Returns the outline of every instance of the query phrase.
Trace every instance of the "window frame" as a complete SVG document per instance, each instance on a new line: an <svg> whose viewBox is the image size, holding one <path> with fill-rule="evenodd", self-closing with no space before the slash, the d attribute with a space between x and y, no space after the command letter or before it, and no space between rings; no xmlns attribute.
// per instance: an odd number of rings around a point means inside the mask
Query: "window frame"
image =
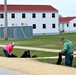
<svg viewBox="0 0 76 75"><path fill-rule="evenodd" d="M56 28L56 24L54 22L52 25L52 28Z"/></svg>
<svg viewBox="0 0 76 75"><path fill-rule="evenodd" d="M44 13L42 13L42 18L46 18L46 14Z"/></svg>
<svg viewBox="0 0 76 75"><path fill-rule="evenodd" d="M46 29L46 24L43 24L42 28L43 26L43 29Z"/></svg>
<svg viewBox="0 0 76 75"><path fill-rule="evenodd" d="M69 24L67 22L67 27L69 27Z"/></svg>
<svg viewBox="0 0 76 75"><path fill-rule="evenodd" d="M1 19L4 18L4 14L1 13L0 16Z"/></svg>
<svg viewBox="0 0 76 75"><path fill-rule="evenodd" d="M15 18L15 14L13 13L11 13L11 18Z"/></svg>
<svg viewBox="0 0 76 75"><path fill-rule="evenodd" d="M22 18L26 18L26 14L24 13L22 13Z"/></svg>
<svg viewBox="0 0 76 75"><path fill-rule="evenodd" d="M36 13L32 13L32 18L36 18Z"/></svg>
<svg viewBox="0 0 76 75"><path fill-rule="evenodd" d="M76 27L76 23L73 23L73 27Z"/></svg>
<svg viewBox="0 0 76 75"><path fill-rule="evenodd" d="M52 13L52 18L55 18L55 13Z"/></svg>
<svg viewBox="0 0 76 75"><path fill-rule="evenodd" d="M33 24L33 29L36 29L36 24Z"/></svg>

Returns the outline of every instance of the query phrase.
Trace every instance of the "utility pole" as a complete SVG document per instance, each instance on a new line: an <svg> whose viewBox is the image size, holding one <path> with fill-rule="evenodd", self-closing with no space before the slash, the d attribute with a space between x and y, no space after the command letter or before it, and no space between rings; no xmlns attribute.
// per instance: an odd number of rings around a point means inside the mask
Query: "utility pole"
<svg viewBox="0 0 76 75"><path fill-rule="evenodd" d="M4 0L4 11L5 17L4 15L5 20L5 24L4 33L4 39L7 40L8 40L8 30L7 17L7 0Z"/></svg>

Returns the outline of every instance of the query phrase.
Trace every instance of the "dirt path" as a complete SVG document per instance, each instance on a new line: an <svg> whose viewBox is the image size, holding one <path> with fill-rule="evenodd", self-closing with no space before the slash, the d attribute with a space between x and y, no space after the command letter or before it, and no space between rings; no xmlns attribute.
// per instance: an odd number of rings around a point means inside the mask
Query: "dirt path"
<svg viewBox="0 0 76 75"><path fill-rule="evenodd" d="M76 75L76 68L72 68L63 66L56 65L44 63L43 63L30 59L25 58L27 59L23 58L25 59L22 58L10 58L0 57L0 67L9 69L17 71L31 75Z"/></svg>
<svg viewBox="0 0 76 75"><path fill-rule="evenodd" d="M53 52L60 52L61 50L56 49L52 49L42 48L30 47L19 46L15 46L14 48L21 49L34 50L40 51ZM4 47L6 45L0 45L0 47ZM74 51L74 54L76 54L76 51Z"/></svg>

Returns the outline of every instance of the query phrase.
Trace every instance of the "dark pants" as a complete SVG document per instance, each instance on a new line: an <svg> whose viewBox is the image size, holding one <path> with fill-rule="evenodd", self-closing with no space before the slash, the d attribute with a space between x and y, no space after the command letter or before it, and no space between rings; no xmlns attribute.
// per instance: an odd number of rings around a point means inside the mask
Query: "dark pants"
<svg viewBox="0 0 76 75"><path fill-rule="evenodd" d="M3 51L6 57L8 57L9 54L8 53L4 48Z"/></svg>
<svg viewBox="0 0 76 75"><path fill-rule="evenodd" d="M69 53L69 55L66 55L65 58L65 62L66 66L72 66L73 56L72 57Z"/></svg>
<svg viewBox="0 0 76 75"><path fill-rule="evenodd" d="M3 50L3 51L5 55L5 57L17 57L17 56L13 54L9 55L7 51L4 49Z"/></svg>

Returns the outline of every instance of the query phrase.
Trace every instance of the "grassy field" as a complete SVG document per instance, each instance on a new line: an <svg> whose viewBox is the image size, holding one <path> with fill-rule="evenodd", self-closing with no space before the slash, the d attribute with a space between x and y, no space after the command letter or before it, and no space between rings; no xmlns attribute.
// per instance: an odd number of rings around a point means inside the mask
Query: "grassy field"
<svg viewBox="0 0 76 75"><path fill-rule="evenodd" d="M43 48L56 49L62 49L63 45L61 41L61 38L64 37L65 37L70 40L74 43L75 49L76 51L76 45L75 47L76 43L76 33L67 33L65 34L56 35L50 36L52 35L48 36L34 36L33 38L27 39L29 38L21 39L8 39L8 41L3 40L5 39L0 39L0 44L6 44L11 42L15 42L15 45L25 46L32 47L38 47Z"/></svg>
<svg viewBox="0 0 76 75"><path fill-rule="evenodd" d="M61 43L61 38L64 37L65 37L73 42L75 51L76 51L76 45L75 47L76 43L76 33L67 33L63 34L57 35L50 36L52 35L48 36L35 36L32 38L17 39L8 39L6 42L4 39L0 39L0 44L4 44L2 45L7 44L11 42L14 42L16 46L20 46L31 47L46 48L51 49L58 49L62 50L63 46L62 41ZM36 55L39 57L47 57L54 56L58 56L58 53L47 52L37 51L31 51L31 56ZM22 55L25 50L17 49L16 49L12 52L15 54L19 57ZM37 60L40 61L50 63L54 63L55 64L57 60L58 59L45 59L41 60ZM0 56L4 56L2 49L1 47L0 50ZM76 58L74 58L73 66L75 66L76 64L74 63L76 63L75 59L76 61ZM64 65L64 62L63 63Z"/></svg>
<svg viewBox="0 0 76 75"><path fill-rule="evenodd" d="M32 50L34 51L30 51L31 58L33 55L37 55L39 57L49 57L54 56L58 56L58 53L48 52L40 51L36 51ZM13 52L14 55L15 53L18 57L22 57L21 56L24 52L25 51L27 50L18 49L14 49ZM4 58L4 54L1 47L0 50L0 56L3 56Z"/></svg>
<svg viewBox="0 0 76 75"><path fill-rule="evenodd" d="M37 61L38 61L51 64L56 64L57 60L58 59L37 59ZM76 57L74 57L72 67L75 67L76 69ZM61 65L64 65L65 67L65 59L63 58Z"/></svg>

